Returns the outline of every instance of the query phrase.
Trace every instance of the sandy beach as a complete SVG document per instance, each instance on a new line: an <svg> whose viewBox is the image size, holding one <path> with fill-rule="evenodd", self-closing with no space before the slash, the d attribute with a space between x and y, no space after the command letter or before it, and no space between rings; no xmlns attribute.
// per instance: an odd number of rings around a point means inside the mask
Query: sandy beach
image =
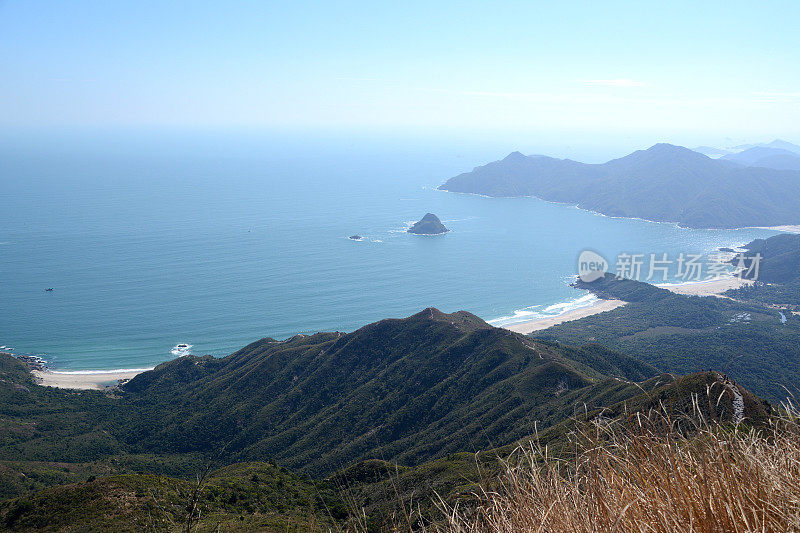
<svg viewBox="0 0 800 533"><path fill-rule="evenodd" d="M147 369L85 373L67 373L33 370L32 374L39 379L40 385L70 389L86 389L101 390L110 385L115 385L120 379L130 379ZM559 324L580 319L593 315L613 310L625 305L626 302L619 300L606 300L600 299L590 306L570 311L559 315L503 326L506 329L520 333L526 334L546 329ZM725 291L752 283L751 281L733 277L728 277L723 279L677 284L662 284L658 286L679 294L702 296L716 296L721 297Z"/></svg>
<svg viewBox="0 0 800 533"><path fill-rule="evenodd" d="M752 281L743 279L736 277L725 277L725 278L694 282L690 282L678 284L661 284L657 286L671 291L678 294L702 296L717 296L722 297L723 293L730 289L735 289L747 285L752 284Z"/></svg>
<svg viewBox="0 0 800 533"><path fill-rule="evenodd" d="M560 315L507 325L503 327L512 331L525 334L546 329L565 322L576 320L600 313L613 310L626 304L626 302L619 300L598 300L594 305L564 313ZM726 278L678 284L661 284L657 286L671 291L678 294L700 296L711 296L724 297L723 293L728 290L738 288L753 282L734 277L726 277Z"/></svg>
<svg viewBox="0 0 800 533"><path fill-rule="evenodd" d="M118 371L114 371L94 373L61 373L49 371L32 371L33 375L40 380L40 385L60 388L73 389L79 389L102 390L108 385L115 385L119 379L130 379L146 370L144 369L136 370Z"/></svg>
<svg viewBox="0 0 800 533"><path fill-rule="evenodd" d="M546 329L552 326L604 312L613 310L626 304L626 302L619 300L598 300L596 303L590 306L570 311L556 316L508 325L503 327L512 331L525 334Z"/></svg>
<svg viewBox="0 0 800 533"><path fill-rule="evenodd" d="M759 228L760 229L766 229L780 231L790 233L800 233L800 225L782 225L778 226Z"/></svg>

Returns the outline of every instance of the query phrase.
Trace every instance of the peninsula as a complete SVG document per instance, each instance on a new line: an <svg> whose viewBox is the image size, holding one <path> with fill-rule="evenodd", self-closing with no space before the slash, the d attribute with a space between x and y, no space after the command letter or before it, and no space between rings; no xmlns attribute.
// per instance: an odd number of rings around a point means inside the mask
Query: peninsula
<svg viewBox="0 0 800 533"><path fill-rule="evenodd" d="M732 161L715 159L683 147L663 143L602 164L590 164L542 156L527 156L515 151L505 158L448 179L439 189L454 192L472 193L496 197L532 196L551 201L574 204L581 208L614 217L640 218L653 221L677 223L683 227L708 228L773 227L800 223L800 171L743 166Z"/></svg>

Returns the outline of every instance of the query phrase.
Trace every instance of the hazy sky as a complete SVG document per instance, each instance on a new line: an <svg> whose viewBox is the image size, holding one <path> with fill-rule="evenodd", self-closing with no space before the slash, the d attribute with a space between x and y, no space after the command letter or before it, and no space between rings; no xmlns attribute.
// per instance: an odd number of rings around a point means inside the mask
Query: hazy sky
<svg viewBox="0 0 800 533"><path fill-rule="evenodd" d="M781 137L800 142L800 1L648 2L437 2L325 2L79 1L0 0L0 127L88 126L251 127L306 129L366 128L424 131L534 132L560 134L641 136L757 140Z"/></svg>

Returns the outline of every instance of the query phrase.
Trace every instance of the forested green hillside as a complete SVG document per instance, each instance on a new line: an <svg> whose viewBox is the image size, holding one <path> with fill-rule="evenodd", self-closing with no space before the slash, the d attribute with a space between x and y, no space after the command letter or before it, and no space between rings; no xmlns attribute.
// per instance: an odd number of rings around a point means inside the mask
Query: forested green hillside
<svg viewBox="0 0 800 533"><path fill-rule="evenodd" d="M408 318L383 320L350 333L299 335L284 341L262 339L224 358L184 356L139 375L121 388L98 391L71 391L37 386L20 361L0 353L0 501L0 520L17 530L86 528L175 530L187 516L186 501L196 491L204 529L211 530L224 523L226 529L303 530L342 524L359 517L370 531L385 528L414 504L418 520L434 515L437 494L452 501L501 468L499 460L532 437L556 454L571 454L574 424L619 418L659 408L680 417L701 412L705 420L766 422L771 406L714 372L680 378L659 372L658 367L591 342L577 348L553 339L535 339L492 326L466 312L446 314L430 308ZM631 334L653 328L694 328L712 332L726 329L717 325L739 311L741 304L726 300L678 297L659 289L606 279L600 285L609 296L638 299L624 308L629 314L616 325ZM774 318L761 307L752 307L748 328ZM684 356L659 359L654 349L645 358L664 367L681 365ZM613 335L618 329L602 328L603 341L631 349ZM214 472L199 488L193 478L204 471ZM591 324L577 322L576 332L593 332ZM742 398L741 408L736 408L734 391Z"/></svg>
<svg viewBox="0 0 800 533"><path fill-rule="evenodd" d="M756 300L740 301L731 299L680 295L630 280L615 280L611 274L597 284L598 293L607 297L626 299L634 295L628 304L612 311L561 324L535 334L536 338L578 345L585 343L598 343L649 363L663 371L684 374L711 369L725 372L751 390L773 401L784 401L789 394L797 394L800 381L800 317L788 311L781 311ZM732 294L736 297L750 294L751 289L743 289ZM592 283L580 286L595 290Z"/></svg>
<svg viewBox="0 0 800 533"><path fill-rule="evenodd" d="M707 421L730 423L736 414L734 399L719 373L704 373L677 379L665 374L638 383L612 377L587 388L574 398L576 410L556 424L504 446L475 453L455 453L411 467L376 459L358 462L322 479L307 478L271 463L259 462L240 463L227 466L206 462L194 465L192 475L172 477L147 473L80 477L76 482L55 486L0 502L0 523L15 531L49 530L182 531L189 520L202 531L249 531L316 531L349 526L368 531L388 531L415 526L442 519L437 504L441 498L453 505L458 500L469 502L480 485L501 472L505 461L531 446L546 446L554 457L568 458L574 451L576 429L589 428L592 420L633 419L633 413L655 410L670 413L677 422L699 410ZM748 426L765 424L771 407L742 388L737 389L743 396L742 413Z"/></svg>

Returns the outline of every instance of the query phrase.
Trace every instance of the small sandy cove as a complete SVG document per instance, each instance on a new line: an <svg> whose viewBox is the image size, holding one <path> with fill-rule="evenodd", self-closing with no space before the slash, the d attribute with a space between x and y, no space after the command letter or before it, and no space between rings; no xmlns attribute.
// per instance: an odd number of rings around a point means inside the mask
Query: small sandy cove
<svg viewBox="0 0 800 533"><path fill-rule="evenodd" d="M48 371L32 371L32 373L39 381L39 385L70 389L85 389L102 390L108 385L113 385L122 379L131 379L146 369L135 369L137 370L114 371L94 373L64 373Z"/></svg>
<svg viewBox="0 0 800 533"><path fill-rule="evenodd" d="M566 322L613 310L626 304L626 302L619 300L599 300L593 305L571 311L555 316L504 326L506 329L525 334L546 329L550 327ZM696 282L691 282L679 284L662 284L658 286L678 294L701 296L711 296L724 297L723 293L728 290L737 288L753 282L734 277L725 278Z"/></svg>

